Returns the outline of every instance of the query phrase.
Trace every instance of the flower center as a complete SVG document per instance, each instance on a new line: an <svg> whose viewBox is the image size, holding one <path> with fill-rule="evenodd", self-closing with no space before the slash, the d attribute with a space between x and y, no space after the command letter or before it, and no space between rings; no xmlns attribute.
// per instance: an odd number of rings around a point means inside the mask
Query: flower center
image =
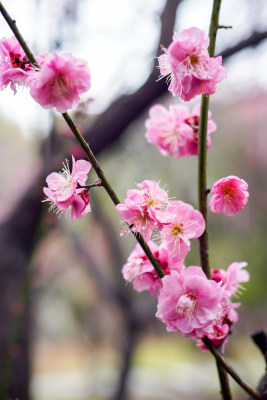
<svg viewBox="0 0 267 400"><path fill-rule="evenodd" d="M149 207L153 207L155 204L155 200L152 198L148 198L147 202L147 206Z"/></svg>
<svg viewBox="0 0 267 400"><path fill-rule="evenodd" d="M223 193L225 197L227 197L231 195L232 195L233 190L231 186L229 185L227 185L221 188L221 192Z"/></svg>
<svg viewBox="0 0 267 400"><path fill-rule="evenodd" d="M194 312L196 306L197 300L196 296L195 296L191 294L185 294L180 297L176 306L176 310L177 312L180 316L184 317L190 321Z"/></svg>
<svg viewBox="0 0 267 400"><path fill-rule="evenodd" d="M21 55L17 53L14 54L14 52L10 52L9 54L12 65L15 68L20 68L26 71L31 70L32 68L32 67L29 62L28 62L26 57L23 57L23 59L21 59Z"/></svg>
<svg viewBox="0 0 267 400"><path fill-rule="evenodd" d="M173 225L171 231L172 235L176 236L180 236L178 235L183 234L183 230L182 225L178 224L174 224L176 225Z"/></svg>
<svg viewBox="0 0 267 400"><path fill-rule="evenodd" d="M199 60L199 57L195 54L193 54L189 56L190 62L191 65L194 66L197 64L198 64Z"/></svg>
<svg viewBox="0 0 267 400"><path fill-rule="evenodd" d="M59 75L52 79L50 84L53 88L53 93L55 98L60 99L58 98L62 98L71 94L71 85L68 80L66 76L62 74Z"/></svg>

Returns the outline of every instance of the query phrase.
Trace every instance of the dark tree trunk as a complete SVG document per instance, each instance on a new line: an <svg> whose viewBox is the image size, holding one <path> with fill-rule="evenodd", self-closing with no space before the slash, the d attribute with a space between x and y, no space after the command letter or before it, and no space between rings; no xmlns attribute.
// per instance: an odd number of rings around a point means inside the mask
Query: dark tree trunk
<svg viewBox="0 0 267 400"><path fill-rule="evenodd" d="M36 202L36 198L40 198L41 184L39 184L36 189L29 192L12 216L0 227L0 297L1 295L0 305L0 399L29 400L28 388L29 378L29 333L30 303L28 302L30 287L29 261L36 234L40 219L41 209L41 202Z"/></svg>

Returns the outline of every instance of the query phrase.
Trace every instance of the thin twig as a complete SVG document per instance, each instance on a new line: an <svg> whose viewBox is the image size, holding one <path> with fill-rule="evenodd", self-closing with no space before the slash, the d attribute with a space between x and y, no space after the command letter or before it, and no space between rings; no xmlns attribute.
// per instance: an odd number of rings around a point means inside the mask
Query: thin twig
<svg viewBox="0 0 267 400"><path fill-rule="evenodd" d="M255 399L259 400L263 400L265 398L245 382L238 374L233 368L224 358L220 353L215 350L212 344L209 339L205 337L202 340L205 345L213 355L215 358L232 377L241 387Z"/></svg>
<svg viewBox="0 0 267 400"><path fill-rule="evenodd" d="M228 374L225 370L221 364L218 360L216 360L216 364L219 378L220 382L221 392L222 398L226 400L232 400L231 390L230 387L229 383Z"/></svg>

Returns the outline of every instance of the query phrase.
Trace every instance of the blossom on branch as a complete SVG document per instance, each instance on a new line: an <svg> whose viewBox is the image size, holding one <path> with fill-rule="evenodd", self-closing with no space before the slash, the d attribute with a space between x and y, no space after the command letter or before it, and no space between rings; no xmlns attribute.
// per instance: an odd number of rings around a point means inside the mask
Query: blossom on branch
<svg viewBox="0 0 267 400"><path fill-rule="evenodd" d="M63 113L77 106L80 100L80 95L90 89L91 85L91 77L86 60L74 58L70 52L64 52L58 55L55 51L48 55L40 58L39 62L41 66L40 70L30 77L28 81L31 95L34 99L37 102L46 109L49 109L55 107L58 112Z"/></svg>
<svg viewBox="0 0 267 400"><path fill-rule="evenodd" d="M13 37L9 38L2 38L0 42L0 86L1 90L5 89L10 82L10 88L16 93L17 89L17 85L23 86L27 85L27 78L35 72L34 67L30 63L24 51L14 35Z"/></svg>
<svg viewBox="0 0 267 400"><path fill-rule="evenodd" d="M85 185L87 178L87 176L91 168L91 165L88 161L82 160L75 161L75 159L72 155L72 173L70 171L68 162L65 163L62 172L58 173L52 172L54 173L49 174L46 180L48 187L44 187L43 190L47 198L43 201L50 201L51 203L50 209L56 210L56 212L63 212L70 208L70 221L72 222L74 218L79 219L85 214L91 211L89 200L89 193L88 189L79 187Z"/></svg>
<svg viewBox="0 0 267 400"><path fill-rule="evenodd" d="M211 325L205 330L205 334L216 348L222 346L222 350L223 352L228 340L226 337L231 331L232 326L238 319L238 314L236 310L240 305L240 303L232 303L231 297L238 295L243 287L239 284L242 282L247 282L249 279L249 273L242 269L247 266L247 262L234 262L229 266L227 270L219 269L211 269L211 279L217 282L225 291L225 295L221 311ZM199 344L203 351L207 349L203 343L199 343Z"/></svg>
<svg viewBox="0 0 267 400"><path fill-rule="evenodd" d="M211 269L211 278L216 281L222 283L222 287L232 296L238 294L239 290L244 288L239 284L242 282L248 282L250 278L249 274L246 270L242 270L247 266L247 262L235 262L230 264L227 270L219 269Z"/></svg>
<svg viewBox="0 0 267 400"><path fill-rule="evenodd" d="M202 269L197 266L189 266L184 271L178 272L174 270L162 279L163 286L159 293L156 317L162 320L166 325L167 332L177 331L184 336L190 336L195 340L204 337L206 333L205 329L211 326L222 308L221 304L224 300L225 292L218 283L212 280L208 279Z"/></svg>
<svg viewBox="0 0 267 400"><path fill-rule="evenodd" d="M154 268L139 244L135 248L128 257L127 262L122 269L123 278L128 282L133 282L133 287L138 293L148 289L152 296L158 289L162 287L162 281L158 276ZM162 245L158 246L155 242L149 241L148 244L150 249L154 256L158 261L165 275L170 274L171 270L176 270L180 272L185 268L183 263L178 257L172 257L169 251Z"/></svg>
<svg viewBox="0 0 267 400"><path fill-rule="evenodd" d="M191 27L173 35L173 40L168 49L164 49L165 53L158 58L161 77L167 76L170 84L169 89L173 96L181 97L184 101L188 101L200 94L213 94L216 90L216 84L226 77L226 70L221 66L222 60L221 56L214 58L209 56L208 49L209 43L209 39L205 34L205 32L195 27Z"/></svg>
<svg viewBox="0 0 267 400"><path fill-rule="evenodd" d="M181 258L179 259L184 259L190 249L190 243L189 239L196 238L200 237L203 233L205 229L205 222L204 218L200 212L196 210L189 204L185 203L181 201L172 201L166 210L166 213L169 217L169 224L164 225L160 233L164 244L169 250L173 254L175 254Z"/></svg>
<svg viewBox="0 0 267 400"><path fill-rule="evenodd" d="M158 147L161 153L165 156L171 155L176 159L184 156L186 157L198 154L198 131L199 127L200 105L195 106L191 114L187 107L182 105L170 105L169 110L166 110L162 105L154 105L149 112L149 119L147 119L145 125L147 129L146 136L147 140ZM216 130L216 124L210 119L208 120L207 139L207 148L209 148L211 142L210 138L210 134ZM211 113L209 111L209 118L211 117Z"/></svg>
<svg viewBox="0 0 267 400"><path fill-rule="evenodd" d="M243 209L246 204L247 204L249 195L248 190L248 184L243 180L238 177L234 176L229 176L219 180L215 182L210 192L213 195L210 200L209 205L211 212L216 213L222 213L228 216L232 216Z"/></svg>
<svg viewBox="0 0 267 400"><path fill-rule="evenodd" d="M123 218L124 221L130 225L133 232L141 233L147 242L150 238L155 227L160 229L164 224L169 223L169 219L164 211L167 204L169 204L168 196L167 192L159 187L158 183L152 180L146 180L141 183L137 184L138 189L127 190L127 197L123 204L118 204L116 208Z"/></svg>

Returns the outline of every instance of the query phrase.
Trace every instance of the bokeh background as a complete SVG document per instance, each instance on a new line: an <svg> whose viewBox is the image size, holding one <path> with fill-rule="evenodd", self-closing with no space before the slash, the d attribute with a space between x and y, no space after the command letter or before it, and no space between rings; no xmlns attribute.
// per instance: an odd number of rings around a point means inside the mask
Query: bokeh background
<svg viewBox="0 0 267 400"><path fill-rule="evenodd" d="M0 256L0 398L27 400L85 400L220 399L215 363L209 353L203 353L188 339L165 333L165 326L155 318L156 300L147 293L136 294L130 285L126 286L120 271L135 243L133 237L120 237L120 217L104 191L98 187L90 192L92 212L71 226L65 215L60 217L48 211L47 203L42 203L46 175L61 168L62 162L73 153L77 159L83 155L62 119L53 111L45 111L31 99L27 89L20 89L16 95L8 88L0 93ZM160 45L168 47L173 32L193 26L208 30L212 1L208 0L27 0L14 0L5 4L35 54L57 50L71 51L75 56L86 59L92 74L92 89L84 95L78 108L71 113L86 137L119 197L124 200L127 190L145 179L160 181L172 197L197 206L197 161L195 157L177 160L161 156L158 150L146 142L144 125L150 105L180 103L168 93L164 80L157 82L156 56L160 54ZM228 77L211 98L211 111L217 126L208 155L208 185L227 175L236 175L248 181L250 192L249 202L243 211L232 218L221 215L209 215L211 266L215 268L225 268L234 261L247 261L251 279L241 297L240 317L226 350L226 357L251 385L255 387L264 371L264 360L249 336L254 332L266 328L266 273L267 251L266 240L267 160L267 73L267 6L265 0L222 0L220 23L233 28L218 32L217 54L223 54ZM198 244L196 239L186 260L187 265L199 265ZM2 17L0 23L1 36L13 36ZM231 381L236 400L248 397ZM93 182L96 175L91 171L88 181ZM187 105L192 109L197 102L193 101Z"/></svg>

